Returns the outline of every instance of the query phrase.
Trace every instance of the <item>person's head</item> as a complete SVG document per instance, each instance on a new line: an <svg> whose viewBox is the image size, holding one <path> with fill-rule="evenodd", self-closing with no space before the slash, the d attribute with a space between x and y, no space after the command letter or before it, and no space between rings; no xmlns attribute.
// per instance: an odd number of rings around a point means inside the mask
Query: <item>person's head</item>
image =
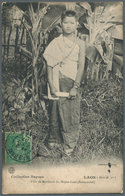
<svg viewBox="0 0 125 196"><path fill-rule="evenodd" d="M75 32L77 25L77 21L76 12L71 10L66 10L68 11L63 12L61 16L61 20L62 28L63 32L67 34L71 34L71 33Z"/></svg>

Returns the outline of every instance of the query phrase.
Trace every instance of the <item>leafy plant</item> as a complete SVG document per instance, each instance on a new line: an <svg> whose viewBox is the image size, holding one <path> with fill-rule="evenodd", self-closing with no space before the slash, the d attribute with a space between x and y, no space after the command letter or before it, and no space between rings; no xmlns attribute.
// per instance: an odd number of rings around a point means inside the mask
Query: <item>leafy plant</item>
<svg viewBox="0 0 125 196"><path fill-rule="evenodd" d="M38 9L36 13L35 13L31 2L28 7L29 8L28 12L30 20L31 26L29 26L29 25L25 19L23 19L23 23L30 37L32 49L32 115L34 114L35 104L35 95L37 95L37 100L38 98L38 72L37 67L36 65L40 49L41 45L43 41L43 37L40 41L40 44L38 38L38 37L40 34L42 22L44 16L47 11L49 4L47 4L44 8L40 9L40 3L38 3Z"/></svg>
<svg viewBox="0 0 125 196"><path fill-rule="evenodd" d="M112 60L112 56L110 55L112 52L113 48L110 49L110 52L107 48L108 52L104 54L104 51L102 45L103 44L106 46L112 44L110 36L110 28L114 26L116 26L116 24L114 24L114 19L118 22L120 21L121 23L122 19L122 3L120 2L116 2L112 4L111 2L107 3L95 3L95 5L92 12L92 7L90 3L84 2L76 3L81 7L82 7L86 10L86 14L83 15L79 20L80 24L85 26L89 31L89 41L87 45L86 52L86 56L89 60L90 62L90 66L92 70L92 78L93 80L93 75L95 70L96 70L97 80L100 69L100 66L102 66L102 62L106 64L107 66L106 72L107 71L111 70Z"/></svg>
<svg viewBox="0 0 125 196"><path fill-rule="evenodd" d="M31 111L31 95L32 89L30 89L24 79L22 82L20 79L15 79L14 77L11 81L6 84L6 86L3 86L3 92L2 101L3 103L2 108L3 116L3 120L6 124L8 123L4 121L8 121L9 123L14 121L15 122L18 124L18 122L24 122L25 120L26 113ZM26 99L26 96L30 97L29 98L29 100Z"/></svg>

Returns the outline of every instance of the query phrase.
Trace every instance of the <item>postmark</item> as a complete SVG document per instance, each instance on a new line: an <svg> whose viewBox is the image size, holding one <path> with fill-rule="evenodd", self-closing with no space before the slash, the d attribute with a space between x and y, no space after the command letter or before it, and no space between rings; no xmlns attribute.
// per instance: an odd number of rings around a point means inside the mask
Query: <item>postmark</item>
<svg viewBox="0 0 125 196"><path fill-rule="evenodd" d="M5 135L6 141L5 160L5 163L8 164L30 164L32 159L37 155L37 150L35 154L31 152L35 151L34 150L34 148L32 144L32 136L30 134L26 133L17 132L11 133L7 132Z"/></svg>

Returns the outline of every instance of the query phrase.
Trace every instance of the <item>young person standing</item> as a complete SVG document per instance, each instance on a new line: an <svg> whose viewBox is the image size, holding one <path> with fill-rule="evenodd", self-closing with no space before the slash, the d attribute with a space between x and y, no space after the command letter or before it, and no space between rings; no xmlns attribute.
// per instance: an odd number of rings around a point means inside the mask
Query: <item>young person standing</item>
<svg viewBox="0 0 125 196"><path fill-rule="evenodd" d="M48 81L50 89L51 95L56 98L56 92L65 92L69 93L69 97L61 97L57 100L49 100L49 111L50 129L48 141L49 148L62 146L64 151L69 155L71 154L78 140L79 134L80 109L80 96L79 89L84 70L85 58L85 43L80 39L76 37L77 20L75 11L69 10L62 13L61 18L61 22L63 33L58 37L53 40L47 47L44 53L44 56L47 62L48 77Z"/></svg>

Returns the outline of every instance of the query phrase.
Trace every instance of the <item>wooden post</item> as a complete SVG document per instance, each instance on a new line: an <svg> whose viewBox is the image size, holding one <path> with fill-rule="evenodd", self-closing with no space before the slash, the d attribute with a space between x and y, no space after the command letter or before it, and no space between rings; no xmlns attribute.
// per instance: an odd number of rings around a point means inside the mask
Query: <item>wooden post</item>
<svg viewBox="0 0 125 196"><path fill-rule="evenodd" d="M21 46L22 44L22 42L24 34L24 28L23 26L22 33L20 43Z"/></svg>
<svg viewBox="0 0 125 196"><path fill-rule="evenodd" d="M7 59L9 55L9 46L10 38L12 30L12 26L11 25L10 29L7 42Z"/></svg>
<svg viewBox="0 0 125 196"><path fill-rule="evenodd" d="M15 58L16 56L17 51L16 53L17 49L18 37L18 25L16 28L16 32L15 45Z"/></svg>
<svg viewBox="0 0 125 196"><path fill-rule="evenodd" d="M4 38L4 49L3 60L4 62L5 57L6 45L6 25L4 28L4 36L3 34Z"/></svg>

